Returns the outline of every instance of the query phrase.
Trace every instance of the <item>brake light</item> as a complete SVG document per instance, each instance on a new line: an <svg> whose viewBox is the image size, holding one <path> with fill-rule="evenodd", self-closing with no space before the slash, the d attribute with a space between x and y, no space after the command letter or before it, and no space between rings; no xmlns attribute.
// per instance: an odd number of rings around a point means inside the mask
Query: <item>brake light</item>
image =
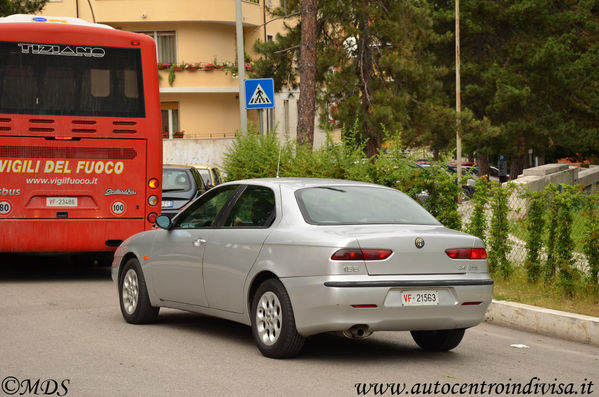
<svg viewBox="0 0 599 397"><path fill-rule="evenodd" d="M473 248L471 251L470 259L487 259L487 253L485 249L483 248Z"/></svg>
<svg viewBox="0 0 599 397"><path fill-rule="evenodd" d="M159 183L158 179L154 178L153 178L148 181L148 187L152 189L155 189L159 187Z"/></svg>
<svg viewBox="0 0 599 397"><path fill-rule="evenodd" d="M382 260L386 259L393 253L392 250L384 249L340 249L334 253L331 257L332 260Z"/></svg>
<svg viewBox="0 0 599 397"><path fill-rule="evenodd" d="M147 217L148 222L153 223L154 223L158 215L157 214L152 212L153 213L150 213Z"/></svg>
<svg viewBox="0 0 599 397"><path fill-rule="evenodd" d="M454 249L449 249L445 250L446 254L453 259L468 259L472 260L487 259L487 251L483 248L458 248Z"/></svg>

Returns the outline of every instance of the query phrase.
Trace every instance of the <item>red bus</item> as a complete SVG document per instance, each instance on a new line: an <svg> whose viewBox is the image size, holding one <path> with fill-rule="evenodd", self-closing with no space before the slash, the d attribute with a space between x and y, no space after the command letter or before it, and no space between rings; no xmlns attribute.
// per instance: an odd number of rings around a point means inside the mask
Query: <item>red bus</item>
<svg viewBox="0 0 599 397"><path fill-rule="evenodd" d="M155 44L150 36L117 30L105 25L92 24L76 18L15 15L0 19L0 253L112 253L121 242L132 234L150 229L160 209L161 197L162 152L161 119Z"/></svg>

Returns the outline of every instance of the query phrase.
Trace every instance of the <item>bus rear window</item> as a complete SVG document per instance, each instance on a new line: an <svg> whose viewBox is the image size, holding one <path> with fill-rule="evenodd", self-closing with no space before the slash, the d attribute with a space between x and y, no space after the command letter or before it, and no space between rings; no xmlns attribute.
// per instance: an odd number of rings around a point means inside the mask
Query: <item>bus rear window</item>
<svg viewBox="0 0 599 397"><path fill-rule="evenodd" d="M139 49L67 45L0 42L0 113L11 114L124 117L145 117L145 112L141 66L141 54Z"/></svg>

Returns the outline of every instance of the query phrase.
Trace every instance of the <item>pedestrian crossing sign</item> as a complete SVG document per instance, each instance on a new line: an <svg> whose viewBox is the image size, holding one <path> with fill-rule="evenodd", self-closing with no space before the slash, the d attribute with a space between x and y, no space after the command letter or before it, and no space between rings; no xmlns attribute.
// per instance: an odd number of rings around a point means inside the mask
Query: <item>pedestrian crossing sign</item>
<svg viewBox="0 0 599 397"><path fill-rule="evenodd" d="M270 77L265 79L249 79L245 80L246 105L246 109L253 109L274 108L274 80Z"/></svg>

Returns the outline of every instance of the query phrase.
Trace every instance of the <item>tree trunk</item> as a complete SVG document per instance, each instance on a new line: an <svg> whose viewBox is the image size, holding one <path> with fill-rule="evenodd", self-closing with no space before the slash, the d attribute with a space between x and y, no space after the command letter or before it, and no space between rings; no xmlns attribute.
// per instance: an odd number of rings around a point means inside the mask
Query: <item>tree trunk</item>
<svg viewBox="0 0 599 397"><path fill-rule="evenodd" d="M357 39L358 51L358 55L356 59L356 63L359 80L359 84L361 93L361 106L363 118L362 125L364 136L368 139L367 146L367 156L371 157L377 154L382 143L380 136L375 128L369 123L367 115L370 113L371 103L371 93L370 87L373 69L372 48L370 40L369 25L369 15L364 14L360 16L358 26L359 36Z"/></svg>
<svg viewBox="0 0 599 397"><path fill-rule="evenodd" d="M487 180L488 180L489 170L489 159L488 154L479 152L477 158L478 162L477 160L479 171L479 176L481 177L485 175L487 176Z"/></svg>
<svg viewBox="0 0 599 397"><path fill-rule="evenodd" d="M300 82L300 95L298 103L298 111L297 140L299 144L304 145L313 146L314 136L314 132L316 85L316 38L317 0L301 0L301 29L300 52L299 66Z"/></svg>
<svg viewBox="0 0 599 397"><path fill-rule="evenodd" d="M516 179L520 175L527 164L527 158L526 141L524 136L519 136L517 139L517 152L512 158L510 169L510 180Z"/></svg>

